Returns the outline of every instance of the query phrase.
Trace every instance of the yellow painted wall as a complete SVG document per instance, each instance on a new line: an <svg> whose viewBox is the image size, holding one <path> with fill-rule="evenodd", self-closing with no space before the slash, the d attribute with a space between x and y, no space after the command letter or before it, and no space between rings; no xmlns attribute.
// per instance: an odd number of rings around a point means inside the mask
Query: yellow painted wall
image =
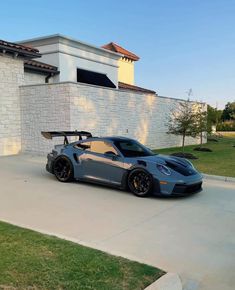
<svg viewBox="0 0 235 290"><path fill-rule="evenodd" d="M118 70L118 81L121 82L129 84L134 85L134 62L130 60L125 58L121 58L118 62L119 69Z"/></svg>

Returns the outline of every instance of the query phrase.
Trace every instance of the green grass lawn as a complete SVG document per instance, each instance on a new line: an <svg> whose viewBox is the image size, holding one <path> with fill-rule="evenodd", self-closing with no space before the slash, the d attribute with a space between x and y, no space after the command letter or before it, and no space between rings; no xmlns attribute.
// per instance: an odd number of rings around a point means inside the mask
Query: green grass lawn
<svg viewBox="0 0 235 290"><path fill-rule="evenodd" d="M185 152L192 153L200 159L194 160L190 160L195 166L198 170L204 173L216 175L235 177L235 147L232 146L235 145L235 133L233 136L232 134L228 137L218 138L219 142L213 142L209 141L208 143L203 145L203 147L211 148L214 152L200 152L192 150L197 146L185 146ZM157 153L164 154L169 154L179 152L182 150L178 147L176 148L170 148L157 150L153 150Z"/></svg>
<svg viewBox="0 0 235 290"><path fill-rule="evenodd" d="M143 289L165 273L154 267L107 254L103 252L83 246L51 236L45 235L29 230L17 227L6 223L0 222L0 289L4 289L4 287L16 287L11 289L30 289L34 290L43 289L83 289L100 289L104 290L131 289L135 290Z"/></svg>

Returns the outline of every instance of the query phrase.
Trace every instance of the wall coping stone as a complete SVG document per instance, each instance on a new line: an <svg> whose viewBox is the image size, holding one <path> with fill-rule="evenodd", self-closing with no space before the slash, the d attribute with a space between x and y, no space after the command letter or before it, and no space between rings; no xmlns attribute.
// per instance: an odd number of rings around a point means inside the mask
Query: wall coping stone
<svg viewBox="0 0 235 290"><path fill-rule="evenodd" d="M25 85L19 86L23 88L26 87L30 87L45 86L64 85L69 84L78 86L91 87L99 89L110 90L116 92L124 92L128 94L135 94L147 96L152 96L164 99L168 99L178 101L186 101L186 100L178 98L170 97L160 96L156 94L151 94L140 92L129 92L125 90L121 89L117 89L105 87L103 87L95 85L87 84L76 82L69 81L65 81L63 82L49 83L39 84ZM205 102L201 102L192 100L189 101L191 102L201 104L206 104Z"/></svg>

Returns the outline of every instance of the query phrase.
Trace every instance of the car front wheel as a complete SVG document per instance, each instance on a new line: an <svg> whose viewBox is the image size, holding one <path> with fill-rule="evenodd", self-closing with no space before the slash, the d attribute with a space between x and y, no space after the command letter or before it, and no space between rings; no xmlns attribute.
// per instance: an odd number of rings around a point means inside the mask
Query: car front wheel
<svg viewBox="0 0 235 290"><path fill-rule="evenodd" d="M137 196L140 197L144 197L148 196L152 193L153 185L153 180L152 175L145 170L143 169L133 169L135 170L131 171L128 177L128 186L132 193Z"/></svg>
<svg viewBox="0 0 235 290"><path fill-rule="evenodd" d="M57 158L54 163L54 173L57 179L61 182L68 182L72 180L73 178L73 166L70 160L65 156L61 156Z"/></svg>

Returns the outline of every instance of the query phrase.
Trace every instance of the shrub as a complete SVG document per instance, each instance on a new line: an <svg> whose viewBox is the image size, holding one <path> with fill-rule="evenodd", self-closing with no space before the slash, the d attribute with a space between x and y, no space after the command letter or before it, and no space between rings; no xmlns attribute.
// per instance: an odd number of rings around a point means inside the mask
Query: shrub
<svg viewBox="0 0 235 290"><path fill-rule="evenodd" d="M222 122L218 124L216 129L218 130L216 131L235 131L235 121L224 121L226 122Z"/></svg>

